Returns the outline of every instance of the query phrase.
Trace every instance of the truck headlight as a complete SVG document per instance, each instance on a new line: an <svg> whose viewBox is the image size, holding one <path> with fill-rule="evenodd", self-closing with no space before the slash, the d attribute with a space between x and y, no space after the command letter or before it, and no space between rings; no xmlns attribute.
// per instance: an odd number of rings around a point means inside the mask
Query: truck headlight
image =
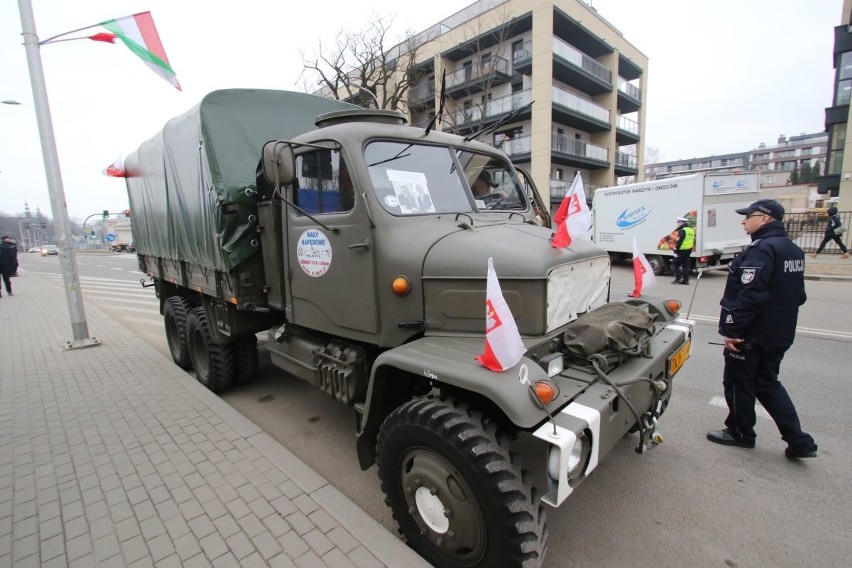
<svg viewBox="0 0 852 568"><path fill-rule="evenodd" d="M580 478L584 472L590 451L590 443L584 432L578 436L573 445L568 456L565 471L568 482L574 481ZM559 478L561 450L558 446L551 446L548 458L548 474L554 481L559 482Z"/></svg>

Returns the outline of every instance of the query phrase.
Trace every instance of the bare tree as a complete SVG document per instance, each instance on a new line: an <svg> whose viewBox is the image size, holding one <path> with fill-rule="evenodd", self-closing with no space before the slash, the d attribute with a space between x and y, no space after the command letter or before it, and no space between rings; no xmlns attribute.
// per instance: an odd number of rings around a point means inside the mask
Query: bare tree
<svg viewBox="0 0 852 568"><path fill-rule="evenodd" d="M302 55L303 73L308 72L310 76L307 81L308 90L321 90L325 96L341 100L345 99L365 107L375 106L384 109L408 111L408 91L424 72L418 69L417 61L425 39L408 31L401 42L388 45L392 19L375 15L366 29L355 33L341 30L334 45L330 48L319 43L316 57L309 59Z"/></svg>

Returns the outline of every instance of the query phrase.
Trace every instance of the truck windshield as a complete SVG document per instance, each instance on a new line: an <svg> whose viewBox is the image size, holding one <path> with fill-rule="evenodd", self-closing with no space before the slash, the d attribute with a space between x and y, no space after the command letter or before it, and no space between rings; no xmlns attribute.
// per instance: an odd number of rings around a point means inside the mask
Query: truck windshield
<svg viewBox="0 0 852 568"><path fill-rule="evenodd" d="M515 176L509 165L498 158L463 150L456 151L457 163L450 148L444 147L385 141L370 143L364 151L374 191L384 209L395 215L408 215L502 209L525 210L527 205ZM457 164L461 164L461 172Z"/></svg>

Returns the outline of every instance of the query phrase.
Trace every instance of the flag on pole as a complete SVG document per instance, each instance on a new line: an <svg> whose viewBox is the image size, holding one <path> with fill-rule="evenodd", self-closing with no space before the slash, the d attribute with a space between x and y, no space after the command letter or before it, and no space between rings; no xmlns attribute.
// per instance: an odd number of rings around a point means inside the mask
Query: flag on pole
<svg viewBox="0 0 852 568"><path fill-rule="evenodd" d="M564 248L571 245L572 237L586 232L591 229L591 213L587 205L585 193L581 176L577 173L568 192L554 216L554 221L557 225L556 231L551 243L553 248Z"/></svg>
<svg viewBox="0 0 852 568"><path fill-rule="evenodd" d="M653 269L645 256L640 250L637 241L635 234L633 237L633 261L634 283L634 290L628 296L637 298L641 296L643 289L652 287L656 285L656 278L654 274Z"/></svg>
<svg viewBox="0 0 852 568"><path fill-rule="evenodd" d="M166 55L155 26L150 12L143 12L128 16L103 22L97 25L103 26L118 37L129 49L139 57L156 73L180 90L180 85ZM110 41L106 38L97 38L89 36L97 41Z"/></svg>
<svg viewBox="0 0 852 568"><path fill-rule="evenodd" d="M508 305L504 299L497 275L493 267L493 259L489 257L488 262L486 301L486 332L484 353L476 357L487 369L497 372L501 372L516 365L521 359L526 349L522 341L515 321Z"/></svg>
<svg viewBox="0 0 852 568"><path fill-rule="evenodd" d="M127 176L123 166L123 161L119 158L102 171L102 174L109 177L119 177L123 178Z"/></svg>

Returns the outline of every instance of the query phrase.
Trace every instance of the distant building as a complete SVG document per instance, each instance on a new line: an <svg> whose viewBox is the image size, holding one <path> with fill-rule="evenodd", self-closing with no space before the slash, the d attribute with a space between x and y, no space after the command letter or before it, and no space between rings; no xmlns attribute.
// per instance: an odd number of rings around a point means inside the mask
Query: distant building
<svg viewBox="0 0 852 568"><path fill-rule="evenodd" d="M779 136L776 145L760 144L757 148L743 152L647 164L645 168L646 180L661 179L690 173L711 171L715 172L758 171L761 176L760 183L762 187L787 185L792 170L800 170L804 164L823 172L825 167L828 141L828 135L824 133L803 134L796 136Z"/></svg>
<svg viewBox="0 0 852 568"><path fill-rule="evenodd" d="M841 25L834 28L834 37L833 58L835 74L832 106L825 109L825 128L829 135L827 164L823 175L818 181L818 189L820 193L830 197L838 197L838 208L843 211L852 209L852 145L852 134L849 130L850 126L849 114L852 97L852 0L844 0L841 15Z"/></svg>

